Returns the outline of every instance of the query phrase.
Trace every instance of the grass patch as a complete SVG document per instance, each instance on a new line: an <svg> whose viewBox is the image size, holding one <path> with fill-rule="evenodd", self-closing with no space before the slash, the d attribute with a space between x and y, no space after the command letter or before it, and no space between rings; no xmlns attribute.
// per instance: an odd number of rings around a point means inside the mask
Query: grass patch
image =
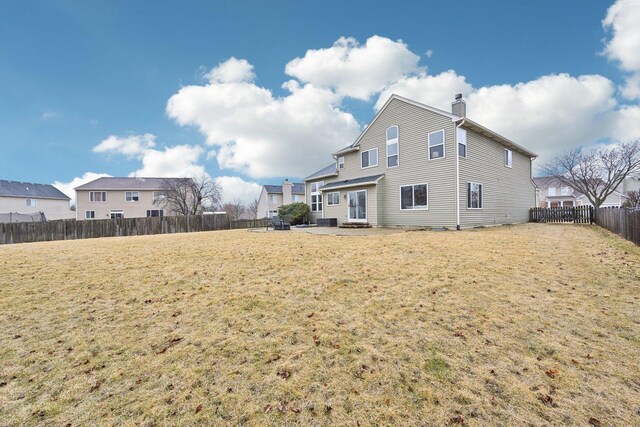
<svg viewBox="0 0 640 427"><path fill-rule="evenodd" d="M431 232L332 237L300 233L260 233L233 231L0 246L0 425L254 425L444 425L463 418L465 426L586 425L592 416L606 425L640 425L640 327L640 253L632 244L598 228L589 226L531 224L444 233Z"/></svg>

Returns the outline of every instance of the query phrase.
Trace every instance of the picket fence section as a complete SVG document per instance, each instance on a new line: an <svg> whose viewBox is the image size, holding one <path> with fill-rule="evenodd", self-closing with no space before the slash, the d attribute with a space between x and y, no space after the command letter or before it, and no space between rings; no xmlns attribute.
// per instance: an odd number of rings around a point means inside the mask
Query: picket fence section
<svg viewBox="0 0 640 427"><path fill-rule="evenodd" d="M616 208L599 208L596 213L596 223L600 226L609 230L633 242L637 245L640 245L640 209Z"/></svg>
<svg viewBox="0 0 640 427"><path fill-rule="evenodd" d="M541 208L531 208L529 212L529 222L536 222L566 223L566 222L582 224L590 224L594 222L594 210L592 206L584 206L570 207Z"/></svg>
<svg viewBox="0 0 640 427"><path fill-rule="evenodd" d="M90 220L77 221L73 220L63 220L35 223L0 223L0 244L24 243L60 240L69 240L108 237L149 235L222 230L231 228L228 215L189 215L187 216L176 216L112 219Z"/></svg>

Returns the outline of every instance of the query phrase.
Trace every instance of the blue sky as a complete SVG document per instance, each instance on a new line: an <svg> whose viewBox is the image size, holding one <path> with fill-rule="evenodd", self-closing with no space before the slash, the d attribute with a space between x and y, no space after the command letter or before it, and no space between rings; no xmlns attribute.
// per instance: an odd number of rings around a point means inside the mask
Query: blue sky
<svg viewBox="0 0 640 427"><path fill-rule="evenodd" d="M469 96L469 116L546 155L551 148L537 145L535 134L548 135L549 129L515 128L510 122L528 120L526 109L506 121L502 112L483 113L490 101L480 89L491 87L497 98L501 84L526 101L529 91L585 91L581 104L612 103L606 108L583 111L587 122L607 114L607 120L572 144L630 137L625 121L637 117L638 98L630 87L626 97L622 88L640 73L624 42L606 54L601 53L614 37L635 37L623 20L640 7L632 0L612 18L613 25L602 28L612 2L594 1L479 2L475 1L368 2L160 1L39 1L3 2L0 23L0 178L45 183L77 183L88 172L124 176L140 170L161 175L167 162L159 157L181 156L166 152L166 147L196 147L184 163L188 170L204 170L213 176L239 177L238 197L247 199L257 183L278 183L285 176L297 178L331 162L330 151L352 141L355 123L360 130L374 115L381 95L409 90L402 80L413 77L426 85L426 77L445 77L442 73L452 70L457 83L450 85ZM253 146L272 151L308 140L302 129L264 141L259 137L273 127L251 128L251 124L219 118L219 108L245 110L214 99L214 107L201 106L214 95L196 94L208 85L232 85L228 95L242 97L243 90L265 89L271 91L274 103L285 100L292 92L281 85L290 80L330 91L312 96L344 114L325 118L337 132L308 159L288 159L304 166L290 169L266 158L241 156ZM380 54L366 43L373 35L384 39L399 53L395 60L406 59L410 64L398 71L403 77L393 76L366 89L367 95L356 96L351 83L333 82L330 68L320 77L307 50L330 50L341 37L351 37L342 53L364 48L362 55ZM212 81L205 75L232 57L247 61L237 66L242 77ZM167 101L186 87L194 87L195 97L179 96L181 108L168 111ZM401 93L432 104L442 104L443 94ZM296 72L285 74L285 66L296 58L309 60ZM94 148L113 135L112 143L97 152ZM226 199L236 195L228 180ZM564 81L543 78L564 73ZM582 75L603 77L599 79L579 81ZM123 148L137 142L138 151ZM150 138L133 140L144 134L154 135ZM345 73L368 71L354 68Z"/></svg>

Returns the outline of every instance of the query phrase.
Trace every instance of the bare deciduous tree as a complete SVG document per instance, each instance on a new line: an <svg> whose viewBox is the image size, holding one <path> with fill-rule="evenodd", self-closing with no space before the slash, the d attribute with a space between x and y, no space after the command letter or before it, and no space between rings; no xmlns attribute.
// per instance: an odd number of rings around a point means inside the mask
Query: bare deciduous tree
<svg viewBox="0 0 640 427"><path fill-rule="evenodd" d="M614 146L588 149L583 147L570 150L543 165L541 169L546 175L554 177L566 185L584 194L593 206L597 208L618 188L627 176L640 170L640 138L634 141L621 143Z"/></svg>
<svg viewBox="0 0 640 427"><path fill-rule="evenodd" d="M630 191L626 194L627 198L623 206L625 207L634 208L640 207L640 191L636 190L637 191Z"/></svg>
<svg viewBox="0 0 640 427"><path fill-rule="evenodd" d="M171 214L178 215L195 215L207 210L213 210L220 204L221 196L221 188L219 182L204 174L193 178L169 178L164 180L163 188L160 199L156 202Z"/></svg>
<svg viewBox="0 0 640 427"><path fill-rule="evenodd" d="M255 198L252 202L247 205L247 211L250 215L252 219L257 219L258 217L258 210L259 200Z"/></svg>
<svg viewBox="0 0 640 427"><path fill-rule="evenodd" d="M239 220L246 210L246 205L242 200L238 199L234 199L233 201L225 203L222 207L222 210L228 214L232 220Z"/></svg>

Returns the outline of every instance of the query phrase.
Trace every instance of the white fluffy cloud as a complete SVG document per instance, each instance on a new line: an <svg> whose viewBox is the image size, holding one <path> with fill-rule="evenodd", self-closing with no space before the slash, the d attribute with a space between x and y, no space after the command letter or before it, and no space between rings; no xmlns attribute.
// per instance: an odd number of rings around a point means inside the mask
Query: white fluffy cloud
<svg viewBox="0 0 640 427"><path fill-rule="evenodd" d="M262 186L254 182L246 181L239 177L235 176L221 176L216 178L222 189L222 195L223 203L229 202L236 199L240 199L246 203L249 203L259 197L262 187Z"/></svg>
<svg viewBox="0 0 640 427"><path fill-rule="evenodd" d="M195 177L205 174L205 169L198 162L204 151L201 146L179 145L177 146L167 147L162 150L150 149L145 151L141 158L142 162L142 168L131 173L130 176L154 177Z"/></svg>
<svg viewBox="0 0 640 427"><path fill-rule="evenodd" d="M130 158L134 158L143 156L145 152L155 146L155 135L147 133L143 135L132 135L125 137L118 137L114 135L109 136L99 144L93 147L93 151L97 153L122 154Z"/></svg>
<svg viewBox="0 0 640 427"><path fill-rule="evenodd" d="M131 135L126 137L110 136L94 147L93 151L99 153L124 155L128 158L135 158L142 162L141 168L129 174L131 176L160 177L192 177L202 175L205 171L204 167L198 163L205 150L200 146L180 145L156 149L155 135L149 133L142 135Z"/></svg>
<svg viewBox="0 0 640 427"><path fill-rule="evenodd" d="M449 111L454 94L461 93L465 96L469 94L473 89L471 85L467 83L464 76L458 75L453 69L434 76L424 73L414 76L409 76L393 84L380 93L374 108L378 111L393 93L418 101L425 103L431 106Z"/></svg>
<svg viewBox="0 0 640 427"><path fill-rule="evenodd" d="M317 87L332 89L339 95L368 101L372 95L384 89L387 85L403 78L409 74L423 71L423 67L418 66L419 56L410 51L405 43L400 40L394 41L384 37L373 36L368 39L364 45L360 45L354 38L341 37L329 48L310 50L301 58L295 58L286 65L285 72L305 83L310 83Z"/></svg>
<svg viewBox="0 0 640 427"><path fill-rule="evenodd" d="M229 83L247 81L253 81L255 74L253 70L253 66L245 59L236 59L235 57L231 57L226 61L220 64L209 72L204 75L211 83Z"/></svg>
<svg viewBox="0 0 640 427"><path fill-rule="evenodd" d="M228 66L228 61L211 70L210 76L224 75L224 81L212 78L208 84L183 87L169 99L166 110L168 115L182 125L196 126L205 137L207 144L215 147L215 156L221 168L243 173L254 178L278 176L305 176L326 163L330 153L351 143L359 133L359 125L351 114L340 110L341 97L330 90L307 84L303 86L292 80L282 86L290 93L283 97L274 97L270 90L258 86L251 82L252 74L247 73L247 67Z"/></svg>
<svg viewBox="0 0 640 427"><path fill-rule="evenodd" d="M622 70L629 73L625 84L621 89L622 95L629 99L640 99L640 0L617 0L608 10L606 17L602 22L604 28L610 31L612 36L606 43L603 53L611 60L618 62Z"/></svg>
<svg viewBox="0 0 640 427"><path fill-rule="evenodd" d="M81 177L74 177L70 182L65 182L55 181L52 185L61 191L66 195L72 199L72 203L76 204L75 203L75 193L74 188L101 177L112 176L104 173L85 172Z"/></svg>

